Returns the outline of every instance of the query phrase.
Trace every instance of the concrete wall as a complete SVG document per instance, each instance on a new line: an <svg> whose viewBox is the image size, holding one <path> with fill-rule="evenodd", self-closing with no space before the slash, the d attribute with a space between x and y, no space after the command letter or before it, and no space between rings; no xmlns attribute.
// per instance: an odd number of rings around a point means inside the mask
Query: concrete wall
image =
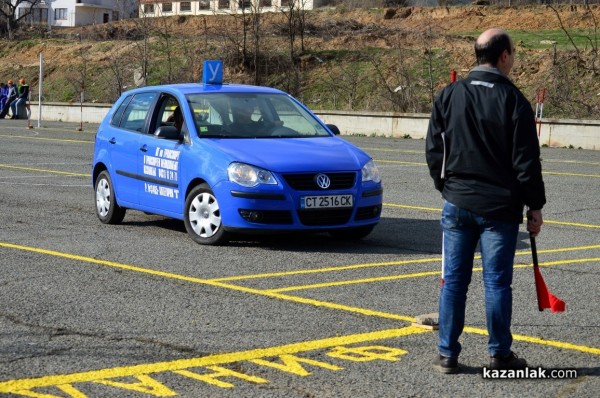
<svg viewBox="0 0 600 398"><path fill-rule="evenodd" d="M426 135L429 118L429 114L407 114L388 112L353 112L331 111L314 111L326 123L334 124L338 126L343 135L372 135L389 137L423 139ZM585 149L600 150L600 120L543 119L540 131L540 144L552 147L572 147ZM99 123L110 110L110 104L88 104L44 103L42 109L42 115L41 120L70 122ZM38 119L38 103L31 103L31 117L33 126Z"/></svg>

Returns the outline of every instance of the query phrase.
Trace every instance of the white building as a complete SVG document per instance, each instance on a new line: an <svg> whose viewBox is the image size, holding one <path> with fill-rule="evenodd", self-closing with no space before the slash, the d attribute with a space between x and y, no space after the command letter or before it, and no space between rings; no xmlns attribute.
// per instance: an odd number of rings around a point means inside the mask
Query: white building
<svg viewBox="0 0 600 398"><path fill-rule="evenodd" d="M289 5L292 4L298 9L311 10L324 4L326 0L200 0L182 1L160 0L139 0L140 4L139 16L154 17L178 15L202 15L225 14L261 12L277 12L283 10L289 10Z"/></svg>
<svg viewBox="0 0 600 398"><path fill-rule="evenodd" d="M67 27L87 25L106 23L129 17L136 11L137 5L135 0L41 0L34 7L30 15L21 22L33 24L46 24L49 26L58 26ZM17 10L17 16L22 15L29 10L30 4L24 1Z"/></svg>

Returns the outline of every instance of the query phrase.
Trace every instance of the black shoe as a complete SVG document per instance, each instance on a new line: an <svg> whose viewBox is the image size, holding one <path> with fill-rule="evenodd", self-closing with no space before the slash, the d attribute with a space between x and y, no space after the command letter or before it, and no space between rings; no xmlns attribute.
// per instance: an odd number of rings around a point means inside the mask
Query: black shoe
<svg viewBox="0 0 600 398"><path fill-rule="evenodd" d="M10 119L14 120L15 118L16 120L16 116L13 115L13 117L12 115Z"/></svg>
<svg viewBox="0 0 600 398"><path fill-rule="evenodd" d="M492 356L490 359L490 369L495 370L511 370L524 369L527 367L527 363L525 359L519 358L513 351L508 356L504 357L496 356Z"/></svg>
<svg viewBox="0 0 600 398"><path fill-rule="evenodd" d="M459 369L458 362L457 358L446 357L438 354L438 355L434 360L433 364L434 368L442 373L447 374L451 374L458 373Z"/></svg>

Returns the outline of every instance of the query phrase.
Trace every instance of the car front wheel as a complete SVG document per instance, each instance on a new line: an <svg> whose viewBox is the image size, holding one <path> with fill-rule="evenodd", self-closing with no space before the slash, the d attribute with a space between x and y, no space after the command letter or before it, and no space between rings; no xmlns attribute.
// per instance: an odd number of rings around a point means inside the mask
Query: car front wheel
<svg viewBox="0 0 600 398"><path fill-rule="evenodd" d="M117 203L111 178L107 171L102 171L97 178L95 186L95 191L96 213L101 222L107 224L117 224L121 222L125 215L126 209L119 206Z"/></svg>
<svg viewBox="0 0 600 398"><path fill-rule="evenodd" d="M187 232L196 243L207 245L218 245L226 243L228 237L222 225L221 214L218 201L213 192L207 184L202 184L193 188L186 198L184 213L184 221Z"/></svg>

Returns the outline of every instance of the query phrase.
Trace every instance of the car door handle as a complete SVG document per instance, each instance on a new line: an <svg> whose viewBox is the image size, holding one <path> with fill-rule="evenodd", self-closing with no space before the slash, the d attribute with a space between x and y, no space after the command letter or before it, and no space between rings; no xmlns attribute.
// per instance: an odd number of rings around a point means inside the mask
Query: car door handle
<svg viewBox="0 0 600 398"><path fill-rule="evenodd" d="M143 152L147 152L148 150L148 149L147 145L142 145L144 146L140 147L140 150Z"/></svg>
<svg viewBox="0 0 600 398"><path fill-rule="evenodd" d="M111 144L115 144L116 142L116 140L113 136L108 142Z"/></svg>

